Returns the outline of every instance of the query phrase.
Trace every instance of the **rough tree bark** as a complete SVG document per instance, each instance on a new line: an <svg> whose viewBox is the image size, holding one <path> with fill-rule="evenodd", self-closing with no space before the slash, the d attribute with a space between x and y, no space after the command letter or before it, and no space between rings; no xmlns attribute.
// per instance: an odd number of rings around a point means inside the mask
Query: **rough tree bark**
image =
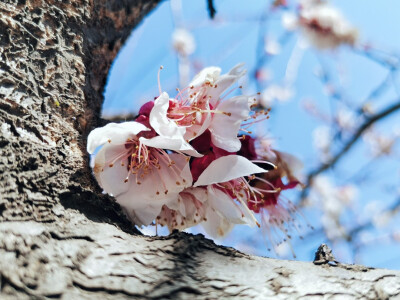
<svg viewBox="0 0 400 300"><path fill-rule="evenodd" d="M125 218L113 200L102 193L91 175L85 150L85 143L88 132L100 122L99 116L102 100L102 92L110 65L120 47L134 26L155 6L157 1L133 0L9 0L0 2L0 264L0 298L58 298L69 299L118 298L158 299L235 297L240 298L308 298L312 296L331 298L386 298L400 294L400 272L345 265L333 266L315 266L311 263L284 261L248 256L229 248L220 247L200 235L175 233L166 238L141 236Z"/></svg>

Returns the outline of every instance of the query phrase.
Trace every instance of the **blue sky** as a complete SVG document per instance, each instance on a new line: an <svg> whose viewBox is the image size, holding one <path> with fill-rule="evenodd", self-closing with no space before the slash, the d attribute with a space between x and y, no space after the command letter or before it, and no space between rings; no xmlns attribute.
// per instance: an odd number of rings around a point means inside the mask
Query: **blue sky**
<svg viewBox="0 0 400 300"><path fill-rule="evenodd" d="M176 54L171 45L171 35L177 24L191 31L195 37L197 46L191 60L204 66L219 65L225 72L238 63L243 61L249 71L254 70L256 59L256 49L259 33L259 18L266 6L266 1L250 1L245 6L243 1L216 1L217 15L214 21L209 20L205 0L182 1L182 13L172 16L170 1L164 1L136 28L118 56L111 70L106 89L103 115L137 112L141 104L151 100L158 95L157 74L160 65L164 66L161 75L161 87L174 97L179 80ZM318 164L311 134L316 127L322 124L303 110L304 99L314 99L321 111L330 112L332 99L324 90L324 86L315 74L322 62L330 70L333 83L341 82L344 97L355 105L363 102L374 87L388 74L386 69L362 56L344 48L328 53L309 48L301 50L301 58L294 85L295 95L291 101L274 106L265 131L276 140L276 148L297 155L304 163L306 170L311 170ZM400 53L399 18L400 2L393 0L376 1L370 0L337 0L330 2L341 10L348 20L359 29L361 43L370 43L383 51ZM399 164L394 164L392 159L384 159L372 170L380 175L375 185L362 185L357 205L360 209L360 216L356 217L362 219L362 210L370 200L382 201L384 207L396 199L391 191L385 191L388 182L399 182ZM390 243L384 230L367 231L372 238L381 237L374 245L361 250L357 261L372 266L400 269L400 247ZM259 231L243 226L237 226L233 233L221 243L234 246L246 252L269 256ZM362 167L368 159L367 150L360 142L342 161L334 173L328 172L338 184L344 184L353 171ZM268 66L274 78L265 84L280 83L284 79L287 63L299 41L299 34L292 34L283 47L281 53L272 59ZM315 235L305 240L296 240L292 242L299 260L311 260L319 244L326 241L322 235ZM275 13L270 18L266 32L273 38L278 38L284 33L280 21L281 13ZM396 89L390 88L380 99L371 99L372 105L378 109L397 98ZM345 243L336 243L334 250L343 261L355 262ZM320 221L318 212L305 210L308 222L317 227ZM384 131L400 124L398 115L380 125ZM248 94L259 92L251 77L245 84L244 92ZM297 194L288 193L286 197L296 200ZM400 230L399 225L391 224L395 229Z"/></svg>

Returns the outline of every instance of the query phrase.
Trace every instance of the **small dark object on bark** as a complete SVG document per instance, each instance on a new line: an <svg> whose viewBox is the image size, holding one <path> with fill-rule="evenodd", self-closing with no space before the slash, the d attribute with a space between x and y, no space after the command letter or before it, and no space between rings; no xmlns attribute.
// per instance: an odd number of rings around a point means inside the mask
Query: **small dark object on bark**
<svg viewBox="0 0 400 300"><path fill-rule="evenodd" d="M321 244L318 248L315 254L315 257L313 262L316 266L317 265L327 264L335 266L339 264L339 262L337 261L332 253L332 251L329 246L325 244Z"/></svg>

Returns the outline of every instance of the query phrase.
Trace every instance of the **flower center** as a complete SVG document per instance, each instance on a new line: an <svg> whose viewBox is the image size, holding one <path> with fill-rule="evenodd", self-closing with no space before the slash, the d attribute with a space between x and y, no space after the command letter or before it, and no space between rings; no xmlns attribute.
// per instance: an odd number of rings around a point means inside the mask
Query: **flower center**
<svg viewBox="0 0 400 300"><path fill-rule="evenodd" d="M175 161L171 159L165 150L151 147L144 146L139 140L128 138L124 144L123 150L118 152L114 157L110 159L105 163L105 167L113 168L115 163L120 163L122 167L126 166L127 174L124 181L126 183L131 180L132 175L136 184L140 185L147 176L152 176L153 179L161 183L164 189L162 192L166 195L169 191L165 183L165 174L162 174L163 170L168 170L168 176L175 178L176 184L178 186L186 184L186 180L180 177L181 170L175 165ZM104 166L101 170L97 167L98 171L104 172ZM160 191L156 190L156 195L160 195ZM110 139L108 143L113 143Z"/></svg>
<svg viewBox="0 0 400 300"><path fill-rule="evenodd" d="M142 179L150 172L155 168L159 170L161 167L159 161L159 159L156 154L160 151L164 151L154 148L149 148L142 144L136 140L128 139L125 145L128 155L127 159L128 161L127 169L129 173L125 181L126 183L129 179L129 174L137 175L136 178L136 183L140 184L138 177Z"/></svg>
<svg viewBox="0 0 400 300"><path fill-rule="evenodd" d="M172 100L170 100L167 116L170 119L174 120L178 125L188 127L196 124L201 125L205 118L204 114L211 113L217 113L224 114L230 116L232 113L220 111L213 109L210 104L210 108L206 107L209 100L207 97L207 92L206 87L218 87L210 84L205 84L205 86L195 87L191 86L179 91L178 95Z"/></svg>

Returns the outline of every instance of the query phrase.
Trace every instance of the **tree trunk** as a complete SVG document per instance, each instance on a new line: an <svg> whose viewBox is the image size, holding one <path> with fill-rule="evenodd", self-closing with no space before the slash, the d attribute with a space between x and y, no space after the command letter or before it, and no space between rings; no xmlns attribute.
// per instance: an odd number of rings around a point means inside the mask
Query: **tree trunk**
<svg viewBox="0 0 400 300"><path fill-rule="evenodd" d="M92 176L85 147L87 133L99 124L103 89L110 64L134 26L155 6L158 1L132 0L9 0L0 2L0 195L0 298L62 298L66 299L121 298L234 298L302 297L321 296L385 298L400 294L400 272L373 269L357 266L315 266L311 263L285 261L247 256L229 248L220 247L200 235L195 236L176 232L167 238L141 236L128 221L112 198L103 194Z"/></svg>

